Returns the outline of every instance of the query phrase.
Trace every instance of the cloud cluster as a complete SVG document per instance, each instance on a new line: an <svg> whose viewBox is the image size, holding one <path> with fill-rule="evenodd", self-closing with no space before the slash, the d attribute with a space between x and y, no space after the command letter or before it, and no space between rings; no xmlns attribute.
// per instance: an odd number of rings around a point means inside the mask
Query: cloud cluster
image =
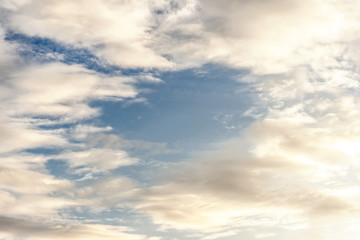
<svg viewBox="0 0 360 240"><path fill-rule="evenodd" d="M238 139L224 143L215 151L198 154L195 161L176 163L163 185L156 186L143 193L144 201L137 207L153 216L155 222L176 228L185 229L200 229L204 231L212 231L237 225L238 220L245 226L254 224L251 219L260 216L270 218L269 224L279 223L280 219L287 215L290 220L298 219L302 221L304 217L311 219L321 217L330 218L350 214L351 211L358 211L358 207L353 198L358 195L359 188L354 184L340 184L349 171L348 166L355 164L354 159L340 149L333 146L340 137L306 128L288 121L272 120L267 120L252 126L247 138L253 141L247 142ZM354 190L354 195L345 196L341 193L345 186ZM295 224L290 221L281 224ZM265 223L258 221L260 226ZM248 224L243 218L248 218Z"/></svg>
<svg viewBox="0 0 360 240"><path fill-rule="evenodd" d="M5 0L2 5L5 11L8 16L7 25L11 30L24 33L31 36L39 36L53 39L65 43L88 48L95 54L109 63L122 66L135 68L140 67L154 67L167 68L173 66L168 60L155 52L149 47L153 42L150 32L153 24L152 15L151 1L93 0L89 1L61 2L50 0L30 0L32 1Z"/></svg>
<svg viewBox="0 0 360 240"><path fill-rule="evenodd" d="M0 174L1 196L1 202L0 204L2 213L11 216L30 216L35 219L39 219L43 220L48 218L55 217L58 209L64 208L75 205L75 203L69 199L55 196L53 194L57 193L63 195L72 190L74 186L71 182L63 179L57 179L47 173L42 163L47 159L40 156L20 154L10 156L1 157ZM38 202L36 206L32 203Z"/></svg>
<svg viewBox="0 0 360 240"><path fill-rule="evenodd" d="M129 228L71 222L59 213L66 208L90 209L94 212L126 206L145 214L164 229L196 230L195 237L210 239L235 236L241 232L250 232L253 238L290 239L271 231L280 228L298 232L319 230L323 224L356 226L360 198L359 175L360 112L357 108L360 102L358 94L359 82L358 17L355 11L359 6L358 1L293 0L243 1L231 0L217 1L213 0L135 1L112 0L70 1L40 0L0 0L0 83L1 116L0 121L0 209L3 214L0 218L0 239L147 239L131 232ZM108 174L118 168L139 162L125 151L131 149L152 153L166 152L166 144L124 139L110 133L112 128L77 122L93 119L101 114L101 109L90 107L93 100L146 102L146 99L136 98L140 90L135 87L136 79L155 82L162 81L145 73L130 77L102 74L79 65L69 65L62 63L25 63L16 53L16 45L5 41L6 30L46 38L77 48L85 48L104 62L126 68L179 69L197 67L207 63L223 64L231 68L248 69L249 75L238 80L250 84L258 95L258 104L267 111L245 131L242 137L219 144L215 150L194 154L191 160L170 165L159 184L142 189L133 179ZM45 166L49 158L65 161L74 172L81 176L75 181L55 178ZM28 154L25 150L51 148L59 153ZM253 229L267 229L271 232L254 233ZM329 239L322 234L315 239Z"/></svg>
<svg viewBox="0 0 360 240"><path fill-rule="evenodd" d="M325 47L336 42L351 41L356 39L356 26L357 16L351 12L357 5L356 1L327 1L323 0L305 1L272 0L268 1L243 1L227 0L222 2L216 1L187 0L165 1L160 0L128 1L92 0L90 5L88 1L64 2L37 0L26 1L12 0L2 0L2 7L7 16L5 23L7 29L29 35L50 38L60 42L86 48L109 63L125 67L162 68L179 68L199 66L204 63L215 62L238 68L250 68L256 73L284 73L299 65L305 65L313 56L311 50Z"/></svg>
<svg viewBox="0 0 360 240"><path fill-rule="evenodd" d="M352 40L356 31L356 19L350 12L349 7L356 3L349 1L347 5L337 1L291 1L283 0L261 1L199 1L190 0L186 1L176 1L176 7L169 5L163 8L164 13L155 31L158 41L162 43L155 47L157 51L170 56L177 64L185 66L196 66L209 62L215 62L238 68L249 68L257 74L268 74L289 72L293 67L306 64L312 56L311 51L319 47L321 48L331 43Z"/></svg>
<svg viewBox="0 0 360 240"><path fill-rule="evenodd" d="M18 97L14 101L14 107L10 110L14 111L13 116L21 112L25 115L39 116L43 115L54 116L61 116L63 121L75 121L93 117L98 115L98 110L88 107L88 103L92 100L113 100L120 101L125 98L132 98L136 96L137 92L131 84L134 80L130 78L122 77L110 77L102 76L81 66L60 64L58 63L48 64L28 67L9 76L9 84L15 92L13 94Z"/></svg>
<svg viewBox="0 0 360 240"><path fill-rule="evenodd" d="M110 131L112 127L100 127L84 124L77 126L77 122L91 119L99 115L101 110L90 106L91 101L97 100L110 101L119 101L136 98L139 90L134 87L137 78L118 76L108 76L85 68L79 65L68 65L61 63L28 63L21 61L15 50L17 46L4 41L5 35L1 34L1 67L1 91L0 148L0 209L2 213L1 220L0 238L7 239L147 239L147 237L134 234L131 228L109 225L78 223L71 220L63 214L76 207L84 207L94 209L104 208L109 195L119 190L119 197L112 199L118 203L133 184L131 180L123 181L123 188L118 187L121 179L115 179L110 193L105 190L112 184L110 180L103 180L103 186L98 182L94 184L87 183L83 188L73 181L53 176L47 167L48 159L60 159L68 162L70 168L83 178L91 178L92 173L103 173L119 167L136 163L124 150L115 150L104 147L86 149L85 139L88 135ZM16 6L15 2L6 1L5 6ZM60 154L49 154L53 149ZM39 149L31 154L26 151ZM66 125L74 126L73 130ZM146 74L139 77L145 78Z"/></svg>
<svg viewBox="0 0 360 240"><path fill-rule="evenodd" d="M252 73L238 81L252 83L259 95L259 104L269 112L247 129L247 133L243 138L223 143L218 150L197 155L191 161L177 164L170 168L170 176L164 177L163 183L142 192L143 201L137 206L139 210L152 216L154 222L170 228L183 229L193 229L208 232L224 231L233 227L282 227L286 229L321 229L315 222L348 224L354 220L358 211L359 188L356 183L358 179L358 158L359 128L357 104L358 72L356 52L357 36L356 18L350 9L358 4L353 1L342 4L337 1L277 1L229 1L225 3L216 1L182 1L174 15L169 14L161 27L171 29L170 19L178 23L176 30L168 38L175 38L182 48L177 48L172 53L175 59L196 65L207 61L220 62L233 67L250 68ZM164 45L159 51L172 51ZM276 234L272 233L263 235L272 239Z"/></svg>

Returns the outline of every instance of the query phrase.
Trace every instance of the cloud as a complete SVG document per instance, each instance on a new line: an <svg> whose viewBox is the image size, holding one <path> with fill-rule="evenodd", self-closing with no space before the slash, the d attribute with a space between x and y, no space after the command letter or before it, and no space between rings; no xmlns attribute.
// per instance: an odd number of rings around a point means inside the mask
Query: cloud
<svg viewBox="0 0 360 240"><path fill-rule="evenodd" d="M84 151L70 152L65 152L56 156L56 158L60 159L64 159L68 161L72 168L84 166L91 168L94 168L94 171L99 171L110 170L118 168L122 166L126 166L134 164L137 162L136 159L129 157L125 151L119 150L115 150L103 148L92 148Z"/></svg>
<svg viewBox="0 0 360 240"><path fill-rule="evenodd" d="M7 43L4 39L5 35L5 30L4 30L2 25L0 23L0 48L1 46L0 55L0 71L1 75L2 75L0 79L3 80L3 76L7 74L9 71L9 70L14 68L14 63L17 59L16 55L14 54L15 50L14 46L11 46L13 45Z"/></svg>
<svg viewBox="0 0 360 240"><path fill-rule="evenodd" d="M34 239L46 240L55 239L116 239L143 240L148 239L144 236L130 233L132 229L126 227L116 226L112 226L97 224L86 224L66 223L58 222L60 223L37 222L21 219L2 216L0 218L0 232L7 234L7 239L16 239L20 238L29 240Z"/></svg>
<svg viewBox="0 0 360 240"><path fill-rule="evenodd" d="M7 27L12 30L26 34L30 36L39 36L53 39L62 42L88 48L96 55L110 63L125 67L129 67L136 68L141 67L150 68L154 67L167 68L173 66L170 62L160 55L155 52L148 46L152 44L152 36L150 33L153 23L152 16L152 10L149 5L148 1L128 1L92 0L90 5L88 1L66 2L61 2L50 0L43 1L37 0L30 1L6 1L3 6L7 11L9 17Z"/></svg>
<svg viewBox="0 0 360 240"><path fill-rule="evenodd" d="M44 131L33 128L27 124L14 122L10 119L7 119L0 122L0 144L1 142L0 152L6 152L26 149L40 147L45 147L62 146L66 145L66 140L56 131Z"/></svg>
<svg viewBox="0 0 360 240"><path fill-rule="evenodd" d="M134 86L137 80L133 77L115 76L104 75L77 65L68 65L60 63L27 64L19 59L15 52L16 45L9 44L1 39L0 44L4 53L9 49L8 55L2 55L0 60L10 64L0 66L2 72L0 89L1 93L0 146L1 159L0 170L0 210L4 215L1 220L0 238L9 239L113 239L123 238L130 239L146 239L146 237L128 233L131 229L107 225L92 225L67 223L66 213L75 207L105 210L105 204L114 206L120 203L132 189L127 188L115 198L108 198L112 191L119 190L119 185L122 180L124 187L128 182L133 188L132 181L119 178L91 184L86 184L88 195L84 194L84 188L79 187L75 181L58 178L52 175L47 168L48 159L67 159L73 169L82 168L97 172L103 172L136 163L135 159L128 156L126 152L120 149L96 148L84 149L85 144L84 140L91 134L110 131L111 127L104 128L90 125L76 123L80 121L93 118L100 115L100 109L90 107L90 102L94 100L111 101L122 101L126 99L134 99L139 92ZM5 5L13 8L28 3L7 1ZM26 152L30 150L37 150L32 154ZM83 194L90 199L82 199ZM67 124L74 127L70 129Z"/></svg>
<svg viewBox="0 0 360 240"><path fill-rule="evenodd" d="M176 4L170 4L162 8L164 14L159 16L158 25L154 34L161 43L154 47L158 52L171 56L173 61L180 66L198 66L205 63L212 62L220 63L235 68L250 68L254 73L261 74L286 73L296 66L307 64L312 55L312 49L321 48L336 42L348 41L354 30L354 24L357 20L352 16L350 17L348 8L336 1L292 1L282 0L260 1L239 1L229 0L221 2L215 1L176 1ZM351 1L349 5L356 4Z"/></svg>
<svg viewBox="0 0 360 240"><path fill-rule="evenodd" d="M356 40L356 27L357 17L351 12L358 4L354 1L349 1L345 4L339 1L289 1L285 0L257 1L243 1L227 0L221 4L216 1L178 0L169 2L156 0L148 1L127 1L93 0L90 6L87 1L66 2L31 0L33 1L4 1L3 8L9 17L6 23L6 29L24 33L30 36L39 36L90 49L94 54L110 63L124 67L134 67L175 69L198 66L213 62L236 68L249 68L256 74L285 73L300 65L305 65L314 59L313 50L321 51L331 45L340 51L345 48L341 45L344 41L349 42ZM339 42L338 46L332 45Z"/></svg>
<svg viewBox="0 0 360 240"><path fill-rule="evenodd" d="M78 65L67 65L59 63L54 63L50 64L34 65L23 67L19 67L19 71L8 72L4 77L1 88L2 96L2 105L0 108L2 112L2 117L0 120L1 144L0 151L4 152L29 149L30 148L64 146L68 144L68 140L64 129L56 129L52 130L40 129L39 126L70 123L81 120L92 118L100 114L100 109L90 107L89 104L92 100L100 100L121 101L127 98L135 98L138 92L133 86L134 80L128 77L108 77L86 69Z"/></svg>
<svg viewBox="0 0 360 240"><path fill-rule="evenodd" d="M313 58L312 49L322 49L336 42L353 41L355 37L357 17L351 13L351 8L356 8L356 2L350 1L346 3L335 1L289 1L285 0L257 1L241 1L227 0L221 4L216 1L187 0L165 1L127 1L93 0L90 6L87 1L66 2L31 0L33 1L5 1L3 8L9 17L6 25L7 29L24 33L30 36L39 36L90 49L94 54L110 63L124 67L134 67L175 69L201 66L202 64L214 62L237 68L249 68L257 74L284 73L291 71L293 67L306 64Z"/></svg>
<svg viewBox="0 0 360 240"><path fill-rule="evenodd" d="M137 92L131 85L132 79L124 77L110 77L102 76L92 71L77 65L68 65L57 63L52 64L47 64L27 67L20 72L14 73L9 77L11 80L11 89L15 95L15 99L10 99L13 108L10 110L10 114L19 115L21 114L53 116L61 116L63 121L73 121L93 117L99 114L97 109L88 107L89 100L115 100L119 101L125 98L132 98L136 96Z"/></svg>
<svg viewBox="0 0 360 240"><path fill-rule="evenodd" d="M79 124L78 124L72 129L71 129L70 133L73 139L82 140L86 138L90 135L98 134L104 132L111 131L112 129L113 128L109 126L105 127L99 127L91 125Z"/></svg>
<svg viewBox="0 0 360 240"><path fill-rule="evenodd" d="M177 163L167 169L168 173L163 173L164 182L141 192L142 201L136 206L140 211L149 214L154 222L168 228L197 230L207 232L213 232L230 228L255 226L260 227L284 227L316 221L315 219L346 221L352 218L354 213L358 211L356 200L359 196L356 191L346 197L341 191L351 186L358 189L355 185L344 182L344 176L349 175L349 166L353 165L356 160L340 149L332 146L343 137L319 131L291 121L278 119L269 119L253 124L249 129L244 139L236 139L220 144L217 150L196 154L191 161ZM264 218L264 221L255 221L259 218Z"/></svg>
<svg viewBox="0 0 360 240"><path fill-rule="evenodd" d="M22 163L19 160L8 163L5 163L9 160L5 158L1 165L1 171L0 175L1 181L1 189L23 194L45 194L57 191L62 192L60 191L68 189L72 187L72 185L69 181L65 180L56 179L52 176L45 173L38 172L34 170L29 169L31 165L30 166ZM37 164L41 166L40 162Z"/></svg>
<svg viewBox="0 0 360 240"><path fill-rule="evenodd" d="M0 180L1 196L0 207L1 211L8 216L30 216L34 219L48 219L57 216L59 209L67 208L77 204L69 198L69 193L74 190L74 186L70 181L62 179L57 179L53 176L48 174L44 166L46 158L38 155L13 154L6 157L1 157L0 172ZM33 202L37 203L36 207Z"/></svg>
<svg viewBox="0 0 360 240"><path fill-rule="evenodd" d="M138 189L138 184L131 179L125 177L119 176L107 176L97 180L92 183L85 183L83 187L77 189L74 193L80 208L89 210L96 213L97 212L105 211L111 208L115 208L120 209L126 207L131 207L136 196Z"/></svg>

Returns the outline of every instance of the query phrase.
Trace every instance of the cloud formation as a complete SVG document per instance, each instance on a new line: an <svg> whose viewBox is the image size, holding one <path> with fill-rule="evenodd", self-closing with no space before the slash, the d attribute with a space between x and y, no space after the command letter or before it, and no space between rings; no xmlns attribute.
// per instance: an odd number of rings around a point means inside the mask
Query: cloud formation
<svg viewBox="0 0 360 240"><path fill-rule="evenodd" d="M322 139L330 140L336 142L336 138L325 133L312 133L312 129L308 129L288 121L266 120L251 127L247 136L252 142L237 139L224 143L216 151L197 154L196 160L182 163L175 163L164 183L143 192L144 201L137 207L153 216L155 222L174 228L185 229L198 229L209 232L228 228L238 224L248 226L255 224L251 219L261 216L271 219L268 224L273 224L286 216L290 222L282 222L283 225L301 223L305 217L308 221L318 218L337 218L342 215L346 215L358 208L350 195L350 199L340 193L344 186L336 186L333 182L341 182L348 171L349 162L343 162L350 157L340 150L324 143ZM265 223L259 222L259 227ZM359 187L352 185L355 189Z"/></svg>
<svg viewBox="0 0 360 240"><path fill-rule="evenodd" d="M82 139L95 132L99 133L109 131L111 127L98 127L82 125L73 128L81 130L75 131L70 129L67 124L76 126L77 122L87 120L100 115L100 109L91 107L90 103L95 100L110 101L122 101L126 99L134 99L137 95L138 91L134 86L136 78L120 76L106 76L78 65L68 65L61 63L28 63L21 61L21 57L16 54L16 44L7 43L2 35L1 44L3 53L1 61L1 111L0 136L1 148L0 181L1 195L0 208L2 213L1 222L0 237L4 239L116 239L120 238L133 239L146 239L145 236L133 234L130 228L96 224L77 223L64 217L65 213L76 207L101 208L107 197L100 195L93 198L90 192L86 201L82 201L81 192L95 190L97 185L83 189L73 181L54 176L47 167L49 158L67 160L70 167L74 170L80 166L87 170L82 172L78 170L80 175L86 177L87 172L93 173L111 170L122 166L134 164L135 160L127 155L126 151L103 148L83 149L86 144ZM54 150L61 153L56 155L46 152ZM28 153L32 149L39 149L32 153Z"/></svg>
<svg viewBox="0 0 360 240"><path fill-rule="evenodd" d="M135 68L140 67L163 67L167 68L173 66L168 60L155 52L148 46L152 44L152 37L149 33L153 24L152 20L151 1L128 1L92 0L90 5L88 1L67 2L62 2L47 0L15 1L4 1L3 7L9 18L7 22L9 28L31 36L38 36L50 38L58 41L88 48L96 55L109 63L122 66Z"/></svg>
<svg viewBox="0 0 360 240"><path fill-rule="evenodd" d="M356 239L360 195L358 165L360 136L358 104L359 72L357 1L293 0L244 1L226 0L123 1L119 0L64 1L44 0L0 0L0 98L1 102L0 133L0 239L157 239L140 234L130 227L95 224L71 220L77 214L89 212L96 214L126 208L152 221L161 231L181 230L189 239L230 239L245 235L250 239L334 239L339 226L346 229L345 239ZM242 129L236 138L225 140L197 153L191 153L188 160L164 164L165 169L151 168L152 182L137 182L141 177L129 174L125 177L117 171L120 167L142 164L147 160L132 156L130 152L147 153L139 156L164 156L169 151L166 143L120 137L114 126L104 126L100 120L102 109L91 104L95 101L127 102L128 107L137 102L147 102L139 83L167 83L156 77L157 72L201 67L206 64L220 64L239 72L239 86L246 83L258 98L244 115L254 112L261 112L245 130L231 122L232 129ZM41 63L36 58L26 60L20 53L21 43L6 41L8 32L20 33L30 37L38 37L92 52L103 65L110 65L118 71L103 74L82 65L60 63L57 58ZM66 163L63 175L52 170L49 160ZM228 124L230 113L215 120ZM335 227L329 230L323 225Z"/></svg>

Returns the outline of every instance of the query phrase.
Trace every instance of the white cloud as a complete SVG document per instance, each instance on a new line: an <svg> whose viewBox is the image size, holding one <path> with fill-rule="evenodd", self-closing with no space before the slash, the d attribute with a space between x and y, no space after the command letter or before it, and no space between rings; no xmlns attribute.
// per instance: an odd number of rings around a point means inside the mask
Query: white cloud
<svg viewBox="0 0 360 240"><path fill-rule="evenodd" d="M178 68L198 66L210 62L222 63L235 68L250 68L257 73L284 73L299 65L307 64L313 55L311 51L325 48L334 42L353 41L355 34L357 17L350 11L358 5L353 1L346 2L317 0L313 1L289 1L285 0L257 1L241 1L227 0L222 2L214 1L179 0L170 2L162 1L128 1L92 0L90 5L87 1L61 2L50 0L33 0L31 1L5 1L3 5L9 17L6 27L32 36L36 35L87 48L97 55L111 63L126 67L139 67ZM166 60L165 55L173 62Z"/></svg>
<svg viewBox="0 0 360 240"><path fill-rule="evenodd" d="M210 62L222 63L234 68L249 68L257 74L284 73L299 65L307 64L312 55L313 50L321 49L335 42L351 41L355 30L354 26L357 20L351 14L351 9L345 8L343 2L318 0L314 1L292 1L282 0L260 1L237 1L231 0L221 1L199 1L190 0L186 1L175 1L177 4L163 6L163 14L159 17L158 25L154 33L161 44L154 45L155 50L163 54L170 55L173 61L177 63L178 67L197 66ZM349 0L349 5L357 5ZM178 7L170 7L174 5Z"/></svg>
<svg viewBox="0 0 360 240"><path fill-rule="evenodd" d="M67 142L57 131L53 131L39 130L27 124L13 122L12 119L7 119L0 122L0 131L1 135L0 140L1 145L0 148L0 152L4 153L11 151L28 149L30 148L45 147L64 146Z"/></svg>
<svg viewBox="0 0 360 240"><path fill-rule="evenodd" d="M222 63L235 68L250 68L258 74L271 73L282 73L291 71L293 67L306 64L313 59L313 50L321 51L334 43L350 42L356 39L356 27L357 17L352 11L358 4L354 1L345 2L320 0L310 1L289 1L285 0L257 1L241 1L227 0L222 2L194 0L158 1L126 1L92 0L90 5L88 1L60 2L52 0L12 1L7 0L2 4L9 17L6 28L22 32L31 36L35 35L49 38L87 48L97 55L111 63L126 67L139 67L178 68L198 66L210 62ZM165 54L172 62L165 60ZM342 49L339 45L336 49Z"/></svg>
<svg viewBox="0 0 360 240"><path fill-rule="evenodd" d="M98 99L121 100L124 98L132 98L136 96L137 92L131 85L132 79L124 77L110 77L102 76L92 71L77 65L68 65L58 63L38 65L27 67L20 72L14 73L9 77L11 80L10 84L14 95L9 104L13 104L12 108L8 110L11 115L27 115L25 114L35 115L60 116L65 121L73 121L93 117L99 114L98 109L90 108L88 105L89 101Z"/></svg>
<svg viewBox="0 0 360 240"><path fill-rule="evenodd" d="M45 173L41 173L34 170L29 169L31 165L22 164L19 160L17 162L13 161L14 162L8 164L2 163L1 166L0 178L1 180L1 189L23 194L46 194L57 191L61 192L71 188L73 186L69 181L57 179L52 176ZM3 159L2 158L3 162L8 159ZM15 156L11 158L16 158Z"/></svg>
<svg viewBox="0 0 360 240"><path fill-rule="evenodd" d="M109 126L105 127L98 127L91 125L78 124L72 129L71 129L70 133L74 139L82 140L86 138L90 135L92 135L104 132L111 131L112 129L113 128Z"/></svg>
<svg viewBox="0 0 360 240"><path fill-rule="evenodd" d="M2 117L0 121L1 143L0 151L4 152L41 147L67 146L68 142L65 129L47 130L38 128L39 125L46 125L68 123L72 123L76 121L92 118L100 114L100 109L90 107L89 104L92 100L102 100L121 101L127 98L135 98L138 92L133 86L134 80L127 77L107 77L77 65L68 65L58 63L35 65L22 67L17 71L9 72L4 76L3 83L1 87L2 97L2 104L0 108L2 112Z"/></svg>
<svg viewBox="0 0 360 240"><path fill-rule="evenodd" d="M140 211L148 214L153 218L154 222L168 228L183 229L191 229L206 232L225 230L231 227L247 227L286 228L295 225L307 223L313 228L312 221L332 221L347 222L355 216L359 208L357 202L359 197L356 184L351 184L345 180L351 171L349 167L356 167L357 152L350 155L341 148L333 147L337 142L343 140L344 136L337 133L309 127L293 121L278 119L268 119L252 125L244 139L237 139L221 144L217 150L195 155L192 161L174 164L171 168L167 169L168 173L163 183L142 192L143 199L137 207ZM353 194L342 194L351 185Z"/></svg>
<svg viewBox="0 0 360 240"><path fill-rule="evenodd" d="M33 0L31 1L6 1L3 7L8 8L9 20L9 28L19 31L31 36L36 35L53 39L62 42L88 48L99 57L104 59L110 63L126 67L161 67L171 67L171 63L148 47L153 41L150 33L153 22L151 14L152 14L148 1L123 1L99 0L68 2L62 2L50 0Z"/></svg>
<svg viewBox="0 0 360 240"><path fill-rule="evenodd" d="M88 207L96 209L104 208L104 204L110 201L107 197L112 193L104 191L113 183L113 190L120 190L116 184L120 183L120 179L109 181L101 187L97 188L101 183L97 183L92 186L98 193L92 192L89 200L77 199L80 190L76 183L70 180L60 179L50 174L46 166L48 158L65 158L70 161L70 166L75 168L82 166L100 171L106 171L127 165L134 164L136 160L129 157L125 151L102 148L94 148L83 151L84 141L89 135L111 130L111 127L104 128L87 125L78 125L71 130L66 127L57 127L56 124L73 123L78 121L92 118L100 114L100 109L92 108L89 104L93 100L121 101L128 98L135 98L138 92L133 85L137 81L133 78L120 76L108 76L86 69L79 65L68 65L59 63L39 64L29 64L14 61L20 59L13 50L17 47L2 40L5 34L1 33L1 50L4 54L0 56L1 80L1 95L0 146L1 159L0 170L0 210L3 214L0 232L0 236L9 239L100 239L116 239L120 238L133 239L147 239L143 236L127 233L132 230L114 226L77 224L63 224L67 217L61 213L75 207ZM64 148L69 149L77 148L73 153L69 150L60 154L51 155L44 149L43 154L27 154L23 151L35 148L50 148L61 152ZM4 5L15 9L26 2L7 1ZM117 205L125 196L118 196L112 204ZM42 127L51 125L55 127L50 129ZM75 138L79 143L71 143Z"/></svg>
<svg viewBox="0 0 360 240"><path fill-rule="evenodd" d="M46 158L34 155L28 155L14 154L10 156L1 158L0 171L0 183L1 192L0 209L2 213L8 216L25 216L42 220L57 217L59 209L66 208L76 205L76 203L69 198L69 193L74 190L74 186L69 180L57 179L53 176L48 174L43 164L45 162ZM37 204L33 205L35 201Z"/></svg>
<svg viewBox="0 0 360 240"><path fill-rule="evenodd" d="M135 164L137 160L128 156L126 152L121 150L115 150L103 148L93 148L84 151L72 152L65 152L55 157L59 159L64 159L68 161L71 167L75 167L84 166L94 168L94 171L103 171L115 169L124 166Z"/></svg>

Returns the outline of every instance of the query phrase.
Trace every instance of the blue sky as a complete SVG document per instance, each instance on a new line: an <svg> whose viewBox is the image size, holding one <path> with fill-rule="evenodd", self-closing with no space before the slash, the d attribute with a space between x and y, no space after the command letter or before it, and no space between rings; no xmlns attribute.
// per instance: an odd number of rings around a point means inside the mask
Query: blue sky
<svg viewBox="0 0 360 240"><path fill-rule="evenodd" d="M210 142L219 140L222 138L231 136L232 132L239 132L240 122L245 122L246 118L241 116L251 104L251 93L244 92L239 93L240 88L249 88L249 86L242 86L236 82L236 78L242 73L219 66L209 66L202 69L196 69L181 71L164 73L158 76L164 82L157 84L139 84L138 88L145 89L145 93L140 93L139 97L146 99L146 103L136 103L128 105L128 103L104 103L101 121L115 127L121 133L128 137L133 136L150 141L168 142L172 144L188 142L191 145L198 142L203 143L205 139ZM201 76L196 72L199 71L206 71L205 76ZM231 128L232 126L237 129L229 129L226 132L226 127ZM221 84L217 79L222 78ZM230 120L225 120L227 115Z"/></svg>
<svg viewBox="0 0 360 240"><path fill-rule="evenodd" d="M356 240L359 234L360 166L358 162L359 156L360 132L358 51L359 33L358 1L296 0L241 1L237 0L143 0L139 1L99 0L57 1L53 0L0 0L0 220L0 239L49 240L87 239L164 240L238 240L277 239Z"/></svg>

